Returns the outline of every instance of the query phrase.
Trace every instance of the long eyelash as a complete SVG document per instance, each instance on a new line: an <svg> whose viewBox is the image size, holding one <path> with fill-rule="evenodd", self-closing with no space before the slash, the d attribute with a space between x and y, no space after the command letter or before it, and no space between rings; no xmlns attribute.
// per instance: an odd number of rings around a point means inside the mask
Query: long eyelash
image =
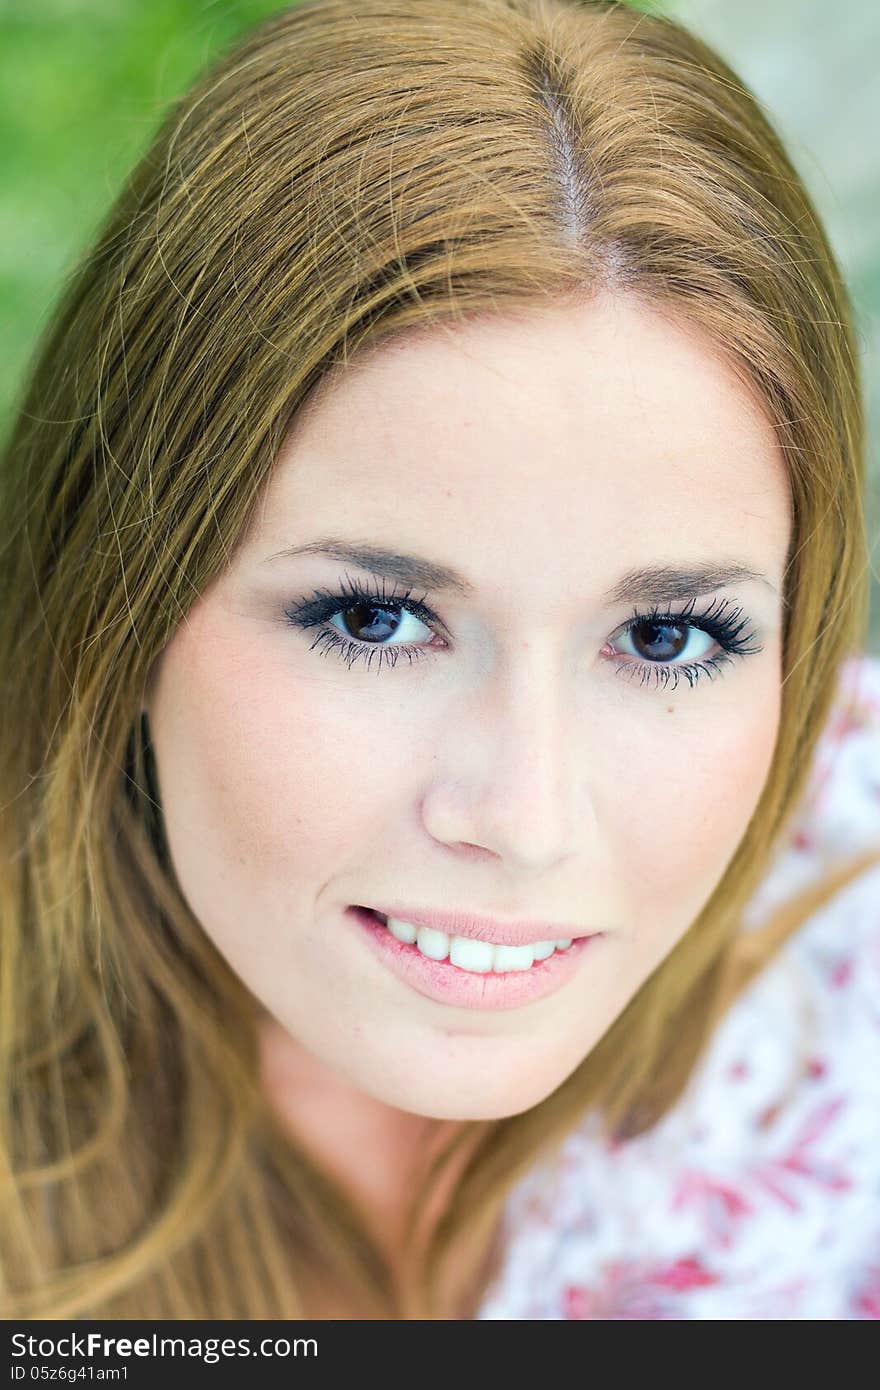
<svg viewBox="0 0 880 1390"><path fill-rule="evenodd" d="M369 670L375 657L378 671L384 662L394 667L401 656L406 656L411 663L427 654L424 648L405 644L394 647L365 646L322 624L357 601L409 612L430 627L438 621L436 614L421 600L411 598L412 589L400 594L388 594L385 589L368 589L359 580L346 576L345 591L315 590L311 598L284 611L286 619L295 627L306 630L315 627L321 628L310 650L323 646L325 653L335 649L350 666L362 656ZM700 614L693 613L694 598L683 609L674 612L655 607L648 612L635 609L620 635L641 624L684 625L700 628L716 640L722 652L706 661L691 663L621 662L616 670L636 674L644 685L653 679L657 685L676 687L683 676L692 688L703 673L711 679L720 668L737 657L760 652L763 647L748 645L755 637L740 607L727 612L728 599L716 600Z"/></svg>
<svg viewBox="0 0 880 1390"><path fill-rule="evenodd" d="M364 658L369 670L375 658L378 672L384 662L394 667L401 656L406 656L411 663L427 654L423 648L406 644L393 647L367 646L358 643L331 628L321 626L332 617L358 601L407 611L428 625L438 622L437 615L421 600L411 599L412 589L400 594L388 594L382 580L382 589L368 589L358 580L346 575L345 592L318 589L313 592L312 598L292 609L284 609L286 619L300 629L322 628L309 650L324 646L324 654L337 649L341 659L347 660L349 668L360 657Z"/></svg>
<svg viewBox="0 0 880 1390"><path fill-rule="evenodd" d="M616 668L635 672L644 684L651 680L665 688L672 680L672 691L676 689L682 676L686 678L692 688L703 673L712 679L722 666L729 664L737 657L758 653L763 649L761 645L749 646L755 635L749 628L749 619L742 615L743 610L738 607L727 613L728 599L716 600L705 610L698 614L692 613L696 599L690 599L684 609L676 612L662 611L657 607L647 613L634 610L624 632L640 624L675 625L685 624L699 628L715 639L722 649L721 653L705 661L692 663L672 663L630 662L622 663Z"/></svg>

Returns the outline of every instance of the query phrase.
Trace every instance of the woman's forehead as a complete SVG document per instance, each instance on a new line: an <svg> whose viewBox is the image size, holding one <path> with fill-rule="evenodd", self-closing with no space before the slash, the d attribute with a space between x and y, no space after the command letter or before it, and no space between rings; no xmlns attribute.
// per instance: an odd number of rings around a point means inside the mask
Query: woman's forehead
<svg viewBox="0 0 880 1390"><path fill-rule="evenodd" d="M475 542L488 551L514 547L510 559L533 552L540 563L609 550L638 564L662 554L718 559L746 527L763 564L788 542L789 490L784 462L772 426L722 356L703 337L634 305L601 304L464 326L458 333L420 333L406 352L400 340L337 376L290 433L267 484L253 545L263 558L326 535L404 550L408 541L438 557Z"/></svg>

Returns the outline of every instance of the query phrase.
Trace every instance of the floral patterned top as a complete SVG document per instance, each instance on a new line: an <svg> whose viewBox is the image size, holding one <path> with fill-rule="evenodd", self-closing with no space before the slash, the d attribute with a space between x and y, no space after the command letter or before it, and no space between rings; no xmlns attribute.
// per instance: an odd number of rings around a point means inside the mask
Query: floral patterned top
<svg viewBox="0 0 880 1390"><path fill-rule="evenodd" d="M480 1320L880 1319L880 864L864 870L807 920L723 1016L682 1097L652 1130L620 1144L604 1138L594 1113L569 1135L554 1159L533 1169L513 1188L504 1211L502 1263L475 1316ZM880 844L880 658L858 654L845 662L833 709L819 741L806 794L746 916L746 929L761 925L770 909L842 859Z"/></svg>

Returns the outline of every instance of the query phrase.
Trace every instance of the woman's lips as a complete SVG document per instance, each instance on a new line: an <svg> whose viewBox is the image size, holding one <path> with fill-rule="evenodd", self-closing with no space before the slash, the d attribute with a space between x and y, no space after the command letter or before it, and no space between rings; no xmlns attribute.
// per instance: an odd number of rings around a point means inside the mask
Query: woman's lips
<svg viewBox="0 0 880 1390"><path fill-rule="evenodd" d="M438 909L398 903L394 904L384 903L381 908L374 903L367 909L387 921L391 917L416 927L426 927L453 936L478 940L493 945L522 946L546 941L569 940L593 934L580 923L554 922L544 919L502 919L461 909Z"/></svg>
<svg viewBox="0 0 880 1390"><path fill-rule="evenodd" d="M388 969L418 993L437 1002L453 1006L491 1010L519 1007L556 992L576 973L590 945L602 941L603 933L574 940L570 946L523 970L481 973L464 970L448 960L437 961L424 956L415 945L401 942L394 937L374 910L359 906L350 906L345 912L356 924L365 943Z"/></svg>

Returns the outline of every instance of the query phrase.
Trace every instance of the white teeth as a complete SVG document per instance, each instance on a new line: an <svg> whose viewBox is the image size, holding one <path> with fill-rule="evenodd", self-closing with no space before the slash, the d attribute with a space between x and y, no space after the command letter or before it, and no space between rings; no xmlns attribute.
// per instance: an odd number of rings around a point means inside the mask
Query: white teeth
<svg viewBox="0 0 880 1390"><path fill-rule="evenodd" d="M449 937L444 933L428 927L418 927L416 943L420 951L431 959L438 960L444 960L449 954Z"/></svg>
<svg viewBox="0 0 880 1390"><path fill-rule="evenodd" d="M489 943L477 940L454 936L450 939L449 956L451 963L471 972L486 973L493 970L495 953L498 948Z"/></svg>
<svg viewBox="0 0 880 1390"><path fill-rule="evenodd" d="M535 943L532 947L534 959L539 960L545 959L551 955L557 943L550 941L547 942Z"/></svg>
<svg viewBox="0 0 880 1390"><path fill-rule="evenodd" d="M397 940L407 944L415 944L421 953L434 960L440 961L448 958L457 967L473 973L505 972L529 969L536 961L547 959L557 947L563 949L571 946L571 939L539 942L521 946L501 945L497 946L486 942L447 934L432 928L415 926L403 920L389 917L386 924L389 931Z"/></svg>
<svg viewBox="0 0 880 1390"><path fill-rule="evenodd" d="M416 941L417 933L416 928L411 924L399 919L389 918L387 922L388 929L395 938L404 943L411 944Z"/></svg>
<svg viewBox="0 0 880 1390"><path fill-rule="evenodd" d="M561 949L565 949L572 945L572 939L559 939L555 942L555 946Z"/></svg>
<svg viewBox="0 0 880 1390"><path fill-rule="evenodd" d="M521 946L502 945L492 947L494 957L493 968L496 972L527 969L533 964L535 957L535 943ZM551 946L550 942L542 945Z"/></svg>

